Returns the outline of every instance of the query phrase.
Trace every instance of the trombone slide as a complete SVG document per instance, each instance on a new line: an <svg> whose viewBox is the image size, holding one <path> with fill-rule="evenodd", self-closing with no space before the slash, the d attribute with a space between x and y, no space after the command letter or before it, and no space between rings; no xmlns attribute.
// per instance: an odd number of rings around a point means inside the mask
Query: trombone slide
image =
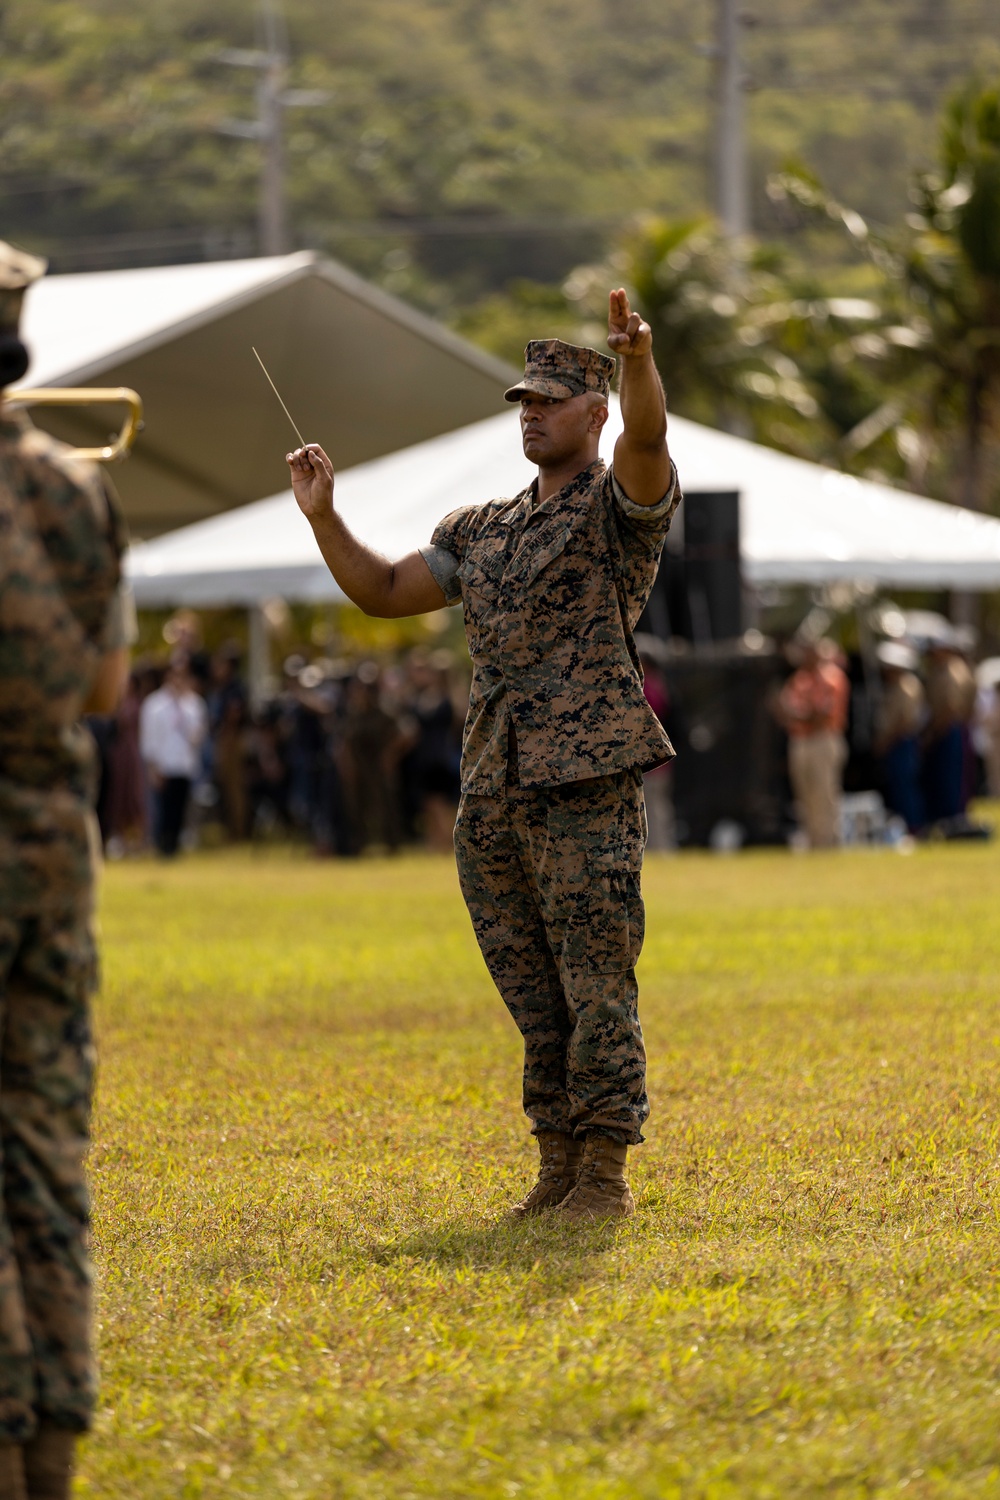
<svg viewBox="0 0 1000 1500"><path fill-rule="evenodd" d="M118 435L106 446L74 449L76 456L101 462L112 462L126 457L143 424L143 402L135 390L125 387L103 388L55 388L19 388L4 394L4 401L12 406L46 405L51 406L80 406L102 404L125 404L127 411Z"/></svg>

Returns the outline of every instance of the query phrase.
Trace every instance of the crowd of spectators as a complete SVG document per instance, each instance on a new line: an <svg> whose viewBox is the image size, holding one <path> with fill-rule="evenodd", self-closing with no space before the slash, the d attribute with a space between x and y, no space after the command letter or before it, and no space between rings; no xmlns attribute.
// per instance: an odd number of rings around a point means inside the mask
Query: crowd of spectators
<svg viewBox="0 0 1000 1500"><path fill-rule="evenodd" d="M468 699L468 665L445 650L414 649L389 660L288 657L279 683L264 702L251 702L239 646L233 642L207 654L193 633L175 632L169 658L137 661L117 715L90 722L100 751L101 783L98 810L105 847L111 857L153 849L168 858L199 842L241 842L273 837L299 839L321 854L356 856L369 849L390 852L414 844L449 853L458 803L461 736ZM1000 798L1000 685L978 681L958 636L922 644L886 640L876 649L867 682L871 778L860 784L878 789L888 813L911 833L963 836L970 797L977 788ZM842 777L848 753L849 684L839 646L820 638L791 648L793 671L773 706L788 735L788 769L801 837L812 848L840 843ZM672 767L661 767L644 777L651 851L676 847ZM661 718L670 722L671 702L664 666L651 644L642 654L647 699Z"/></svg>
<svg viewBox="0 0 1000 1500"><path fill-rule="evenodd" d="M985 776L985 792L1000 797L1000 696L995 682L979 684L961 631L950 631L918 645L904 640L885 640L874 649L875 680L865 687L872 717L870 746L874 765L874 783L887 809L911 835L967 836L975 831L968 821L968 804ZM848 757L847 731L851 689L842 652L833 641L822 639L797 643L790 651L795 669L776 700L777 715L788 735L788 769L800 829L808 847L832 847L841 841L840 806L843 773Z"/></svg>
<svg viewBox="0 0 1000 1500"><path fill-rule="evenodd" d="M885 641L877 650L881 681L874 747L882 768L883 792L887 807L904 821L912 834L935 829L960 831L979 779L977 757L982 760L987 773L987 789L992 796L999 794L990 771L999 725L994 692L977 690L976 675L958 634L928 642L922 654L911 644Z"/></svg>
<svg viewBox="0 0 1000 1500"><path fill-rule="evenodd" d="M353 856L372 848L393 852L405 844L421 843L435 850L450 850L458 801L461 736L468 682L448 651L415 649L393 663L289 657L279 687L264 703L251 704L238 645L227 645L210 655L181 641L165 662L137 662L117 715L90 723L100 750L101 780L98 813L106 850L112 857L152 848L167 858L202 838L239 842L277 835L306 839L318 853Z"/></svg>

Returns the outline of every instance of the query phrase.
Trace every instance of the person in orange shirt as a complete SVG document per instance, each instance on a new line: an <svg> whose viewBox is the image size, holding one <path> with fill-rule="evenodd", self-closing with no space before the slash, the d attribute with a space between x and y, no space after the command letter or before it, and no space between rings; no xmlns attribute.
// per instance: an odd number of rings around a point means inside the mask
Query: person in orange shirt
<svg viewBox="0 0 1000 1500"><path fill-rule="evenodd" d="M799 823L811 848L827 848L839 845L841 780L847 757L846 729L850 691L848 677L836 661L837 647L829 639L806 643L801 650L801 664L785 685L778 700L778 715L789 736L789 770Z"/></svg>

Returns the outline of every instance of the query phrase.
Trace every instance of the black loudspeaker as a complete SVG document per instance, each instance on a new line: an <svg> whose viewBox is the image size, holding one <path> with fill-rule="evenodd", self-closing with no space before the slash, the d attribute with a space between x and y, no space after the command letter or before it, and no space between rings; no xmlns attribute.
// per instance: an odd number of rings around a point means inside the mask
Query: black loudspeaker
<svg viewBox="0 0 1000 1500"><path fill-rule="evenodd" d="M673 767L673 787L678 839L680 845L708 845L714 829L724 821L738 825L741 841L753 844L784 843L786 835L787 784L785 739L772 711L772 701L785 677L784 659L773 653L750 654L720 647L670 656L664 667L671 705L667 726L677 752Z"/></svg>
<svg viewBox="0 0 1000 1500"><path fill-rule="evenodd" d="M685 495L668 536L656 582L638 628L665 640L674 635L699 646L737 639L743 632L742 583L740 565L739 498L737 492L696 492Z"/></svg>

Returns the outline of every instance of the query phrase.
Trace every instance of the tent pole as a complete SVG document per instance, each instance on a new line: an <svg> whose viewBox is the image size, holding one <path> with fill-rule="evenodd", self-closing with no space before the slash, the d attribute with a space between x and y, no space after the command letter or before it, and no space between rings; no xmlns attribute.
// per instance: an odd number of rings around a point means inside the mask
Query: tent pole
<svg viewBox="0 0 1000 1500"><path fill-rule="evenodd" d="M256 605L248 608L248 687L251 706L254 711L260 710L265 700L267 684L270 677L270 642L267 618L262 607Z"/></svg>

